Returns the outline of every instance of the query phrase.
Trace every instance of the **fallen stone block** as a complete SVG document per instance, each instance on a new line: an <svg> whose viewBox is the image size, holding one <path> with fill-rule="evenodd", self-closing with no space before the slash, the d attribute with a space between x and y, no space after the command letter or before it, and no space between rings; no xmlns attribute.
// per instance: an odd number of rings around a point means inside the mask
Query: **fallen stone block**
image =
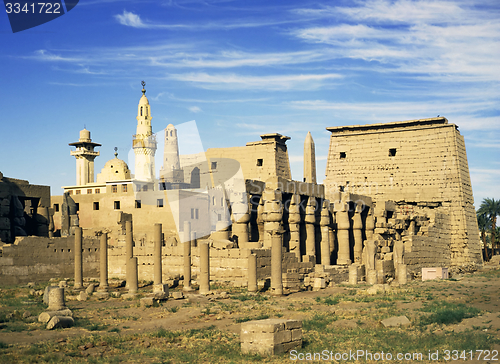
<svg viewBox="0 0 500 364"><path fill-rule="evenodd" d="M74 322L73 318L69 316L55 316L50 319L50 320L47 325L46 329L51 330L57 328L65 328L73 326Z"/></svg>
<svg viewBox="0 0 500 364"><path fill-rule="evenodd" d="M275 319L267 319L265 320L258 320L242 323L240 337L242 353L250 353L264 355L270 355L281 354L302 346L302 322L297 320Z"/></svg>
<svg viewBox="0 0 500 364"><path fill-rule="evenodd" d="M95 290L96 285L93 283L92 283L88 285L85 291L88 295L91 295Z"/></svg>
<svg viewBox="0 0 500 364"><path fill-rule="evenodd" d="M48 323L51 319L53 317L57 316L61 316L72 317L73 315L72 311L70 309L66 308L66 309L58 311L50 311L42 312L38 317L38 321L42 323Z"/></svg>
<svg viewBox="0 0 500 364"><path fill-rule="evenodd" d="M183 292L179 291L175 291L170 293L170 297L175 300L179 299L183 299L184 297L184 296Z"/></svg>
<svg viewBox="0 0 500 364"><path fill-rule="evenodd" d="M79 300L77 301L86 301L88 299L88 295L87 293L82 291L83 292L80 292L77 299Z"/></svg>
<svg viewBox="0 0 500 364"><path fill-rule="evenodd" d="M152 307L154 304L154 298L152 297L145 297L140 299L140 306L145 308L150 307Z"/></svg>
<svg viewBox="0 0 500 364"><path fill-rule="evenodd" d="M396 317L392 317L381 321L381 322L384 327L389 327L406 326L410 324L411 323L407 317L405 316L398 316Z"/></svg>

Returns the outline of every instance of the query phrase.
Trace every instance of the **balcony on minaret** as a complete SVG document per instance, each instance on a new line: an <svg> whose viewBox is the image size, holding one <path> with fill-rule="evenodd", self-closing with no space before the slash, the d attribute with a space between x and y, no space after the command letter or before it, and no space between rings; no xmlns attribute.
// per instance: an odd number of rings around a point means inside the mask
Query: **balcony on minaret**
<svg viewBox="0 0 500 364"><path fill-rule="evenodd" d="M140 134L139 135L135 134L134 136L133 134L133 148L143 148L152 149L156 150L157 146L156 135L153 134L149 136L147 136Z"/></svg>

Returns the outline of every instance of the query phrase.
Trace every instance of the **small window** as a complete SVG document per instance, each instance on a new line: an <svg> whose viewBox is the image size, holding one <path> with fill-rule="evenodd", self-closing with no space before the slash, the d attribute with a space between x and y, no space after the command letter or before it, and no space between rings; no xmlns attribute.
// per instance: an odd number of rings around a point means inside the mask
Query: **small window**
<svg viewBox="0 0 500 364"><path fill-rule="evenodd" d="M146 185L143 186L143 190L144 192L148 191L148 186Z"/></svg>
<svg viewBox="0 0 500 364"><path fill-rule="evenodd" d="M114 208L115 210L119 210L120 208L120 201L114 201Z"/></svg>
<svg viewBox="0 0 500 364"><path fill-rule="evenodd" d="M93 210L99 210L99 202L94 202L93 205Z"/></svg>
<svg viewBox="0 0 500 364"><path fill-rule="evenodd" d="M263 166L263 159L257 159L257 166Z"/></svg>
<svg viewBox="0 0 500 364"><path fill-rule="evenodd" d="M100 194L100 188L96 188L95 190L95 194Z"/></svg>
<svg viewBox="0 0 500 364"><path fill-rule="evenodd" d="M143 116L143 108L141 105L140 110L140 116Z"/></svg>
<svg viewBox="0 0 500 364"><path fill-rule="evenodd" d="M92 194L92 189L87 189L87 194Z"/></svg>
<svg viewBox="0 0 500 364"><path fill-rule="evenodd" d="M389 156L395 156L396 154L397 149L396 148L392 148L390 149L389 150Z"/></svg>
<svg viewBox="0 0 500 364"><path fill-rule="evenodd" d="M122 192L127 192L127 186L128 185L124 184L122 186Z"/></svg>
<svg viewBox="0 0 500 364"><path fill-rule="evenodd" d="M339 188L340 192L344 192L344 186L339 186Z"/></svg>
<svg viewBox="0 0 500 364"><path fill-rule="evenodd" d="M345 159L346 157L346 152L340 152L340 159Z"/></svg>
<svg viewBox="0 0 500 364"><path fill-rule="evenodd" d="M163 199L157 199L157 206L158 208L162 208L163 206Z"/></svg>
<svg viewBox="0 0 500 364"><path fill-rule="evenodd" d="M199 210L197 209L195 209L195 218L198 219L199 219Z"/></svg>
<svg viewBox="0 0 500 364"><path fill-rule="evenodd" d="M67 192L69 193L67 194L72 195L73 193L73 191L71 190Z"/></svg>
<svg viewBox="0 0 500 364"><path fill-rule="evenodd" d="M141 200L135 200L135 208L140 209L142 206Z"/></svg>
<svg viewBox="0 0 500 364"><path fill-rule="evenodd" d="M117 185L112 185L112 193L117 193Z"/></svg>
<svg viewBox="0 0 500 364"><path fill-rule="evenodd" d="M221 214L218 214L218 221L221 221L222 217Z"/></svg>
<svg viewBox="0 0 500 364"><path fill-rule="evenodd" d="M54 210L55 212L59 212L59 204L54 204Z"/></svg>
<svg viewBox="0 0 500 364"><path fill-rule="evenodd" d="M217 169L217 162L211 162L211 169L213 170Z"/></svg>
<svg viewBox="0 0 500 364"><path fill-rule="evenodd" d="M76 207L76 211L79 211L79 203L75 203Z"/></svg>
<svg viewBox="0 0 500 364"><path fill-rule="evenodd" d="M136 192L141 192L141 185L137 184L136 187Z"/></svg>
<svg viewBox="0 0 500 364"><path fill-rule="evenodd" d="M212 199L212 203L214 207L216 204L216 200L215 195Z"/></svg>
<svg viewBox="0 0 500 364"><path fill-rule="evenodd" d="M75 193L76 195L80 195L81 194L81 190L76 190Z"/></svg>
<svg viewBox="0 0 500 364"><path fill-rule="evenodd" d="M192 207L191 212L191 219L194 219L194 210Z"/></svg>

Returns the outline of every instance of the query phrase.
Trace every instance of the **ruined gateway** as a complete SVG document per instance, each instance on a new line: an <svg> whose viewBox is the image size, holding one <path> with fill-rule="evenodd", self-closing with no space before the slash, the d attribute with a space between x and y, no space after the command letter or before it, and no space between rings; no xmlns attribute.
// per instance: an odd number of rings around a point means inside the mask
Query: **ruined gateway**
<svg viewBox="0 0 500 364"><path fill-rule="evenodd" d="M49 279L54 276L72 276L75 227L83 227L83 267L85 276L97 277L99 270L99 236L104 232L108 233L109 273L111 277L125 278L125 228L127 221L133 222L133 255L138 258L139 279L152 280L154 266L153 225L162 223L162 271L164 280L183 278L184 244L191 244L191 263L194 276L200 272L199 247L206 240L210 246L210 279L216 281L226 281L238 286L247 286L249 256L255 253L257 261L257 278L262 286L271 275L271 244L278 239L282 247L282 275L284 292L293 292L313 286L324 288L328 283L347 281L349 267L354 264L359 279L375 277L370 283L383 283L396 276L400 265L404 265L410 275L419 276L422 267L448 267L452 270L473 270L483 264L464 141L456 126L443 117L390 123L326 128L331 132L325 183L316 184L315 149L309 132L304 143L304 181L292 181L286 143L289 138L278 133L261 135L261 141L248 143L242 147L208 149L204 154L179 155L176 128L168 124L162 135L164 145L163 162L159 178L155 176L154 158L158 143L157 136L152 133L152 112L143 87L137 114L137 131L133 138L135 161L135 176L118 156L108 161L94 183L94 159L99 155L87 129L82 130L71 154L76 157L77 185L64 187L65 195L37 200L37 208L30 210L31 218L43 225L26 237L15 233L16 194L0 177L0 237L4 243L0 260L2 283L7 284Z"/></svg>

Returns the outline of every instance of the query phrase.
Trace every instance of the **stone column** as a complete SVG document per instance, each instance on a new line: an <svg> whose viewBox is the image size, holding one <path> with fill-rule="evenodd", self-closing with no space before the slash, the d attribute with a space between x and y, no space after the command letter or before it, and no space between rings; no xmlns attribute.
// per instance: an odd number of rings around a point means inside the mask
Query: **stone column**
<svg viewBox="0 0 500 364"><path fill-rule="evenodd" d="M195 231L191 231L191 247L196 247L197 245L197 235Z"/></svg>
<svg viewBox="0 0 500 364"><path fill-rule="evenodd" d="M125 253L126 271L126 276L127 278L126 285L127 289L129 287L129 283L128 279L130 274L129 261L133 256L133 238L132 225L132 221L126 221L125 224L125 241L126 249Z"/></svg>
<svg viewBox="0 0 500 364"><path fill-rule="evenodd" d="M158 285L162 284L162 224L156 223L154 226L154 285Z"/></svg>
<svg viewBox="0 0 500 364"><path fill-rule="evenodd" d="M199 293L206 296L210 291L210 275L209 252L209 246L207 242L202 242L199 247L200 251L200 276L198 280L199 286Z"/></svg>
<svg viewBox="0 0 500 364"><path fill-rule="evenodd" d="M281 191L276 189L274 190L266 186L264 193L264 198L265 202L264 209L264 228L265 234L264 241L264 248L270 248L272 244L271 236L273 231L281 230L282 210L282 196Z"/></svg>
<svg viewBox="0 0 500 364"><path fill-rule="evenodd" d="M107 237L107 233L103 232L100 237L100 277L99 290L104 291L108 290L108 254Z"/></svg>
<svg viewBox="0 0 500 364"><path fill-rule="evenodd" d="M48 311L57 311L62 310L66 308L65 304L64 295L64 288L56 287L54 287L49 290L48 299Z"/></svg>
<svg viewBox="0 0 500 364"><path fill-rule="evenodd" d="M294 194L291 198L289 207L289 211L288 222L290 234L290 243L289 241L290 252L295 254L299 262L301 262L300 241L300 220L301 222L299 205L300 201L299 195Z"/></svg>
<svg viewBox="0 0 500 364"><path fill-rule="evenodd" d="M182 243L184 248L184 276L183 291L192 291L191 284L191 242L188 240L186 240ZM190 228L190 222L185 221L184 224L184 233L185 239L189 239L191 235Z"/></svg>
<svg viewBox="0 0 500 364"><path fill-rule="evenodd" d="M321 212L320 226L321 228L321 243L320 247L321 249L320 253L321 257L321 265L331 265L330 258L330 241L329 243L330 236L329 232L330 220L329 204L330 204L328 200L324 200Z"/></svg>
<svg viewBox="0 0 500 364"><path fill-rule="evenodd" d="M356 206L355 212L353 218L353 225L354 247L354 262L361 264L362 258L363 241L362 236L362 229L361 208L360 206Z"/></svg>
<svg viewBox="0 0 500 364"><path fill-rule="evenodd" d="M258 288L257 283L257 258L255 254L249 254L248 259L248 287L247 285L248 292L257 292Z"/></svg>
<svg viewBox="0 0 500 364"><path fill-rule="evenodd" d="M75 245L74 250L75 248L74 256L75 272L75 276L74 289L81 289L83 286L83 275L82 242L82 227L76 227L75 232Z"/></svg>
<svg viewBox="0 0 500 364"><path fill-rule="evenodd" d="M398 271L397 280L399 284L404 285L402 284L407 284L407 266L408 265L400 263L398 267Z"/></svg>
<svg viewBox="0 0 500 364"><path fill-rule="evenodd" d="M282 273L282 234L280 230L275 230L270 233L272 242L271 253L271 294L278 296L280 296L283 294Z"/></svg>
<svg viewBox="0 0 500 364"><path fill-rule="evenodd" d="M309 196L308 201L306 208L305 214L306 232L306 255L316 257L315 242L315 232L316 216L315 218L316 201L315 197Z"/></svg>
<svg viewBox="0 0 500 364"><path fill-rule="evenodd" d="M335 251L336 245L336 232L337 228L336 217L334 211L334 205L331 201L330 204L330 213L331 219L329 229L329 236L330 252L330 256L332 256L334 251ZM332 262L332 264L336 264L336 262Z"/></svg>
<svg viewBox="0 0 500 364"><path fill-rule="evenodd" d="M356 285L358 282L358 266L357 264L353 264L349 266L349 284L354 285Z"/></svg>
<svg viewBox="0 0 500 364"><path fill-rule="evenodd" d="M398 277L398 272L400 265L404 263L403 259L404 253L404 245L403 241L399 240L396 240L394 244L393 251L393 259L396 277Z"/></svg>
<svg viewBox="0 0 500 364"><path fill-rule="evenodd" d="M377 270L368 270L366 274L366 280L367 284L373 285L378 283L378 274Z"/></svg>
<svg viewBox="0 0 500 364"><path fill-rule="evenodd" d="M264 243L264 223L265 219L264 204L264 195L262 195L259 201L259 204L257 208L257 216L256 218L257 228L259 236L259 242Z"/></svg>
<svg viewBox="0 0 500 364"><path fill-rule="evenodd" d="M347 265L351 264L350 254L349 239L349 232L350 224L349 217L346 205L342 202L340 207L336 214L337 228L337 238L339 247L338 252L338 257L337 264L342 265Z"/></svg>
<svg viewBox="0 0 500 364"><path fill-rule="evenodd" d="M54 228L55 230L53 215L54 212L52 208L50 208L48 209L49 213L49 221L48 232L48 236L49 238L53 238L54 236Z"/></svg>
<svg viewBox="0 0 500 364"><path fill-rule="evenodd" d="M371 207L366 218L365 224L365 228L366 240L373 240L373 236L375 227L375 223L374 218L372 212L372 210Z"/></svg>
<svg viewBox="0 0 500 364"><path fill-rule="evenodd" d="M138 258L136 257L132 257L128 259L127 267L129 267L129 274L127 278L129 294L136 294L138 290L138 267L137 269Z"/></svg>
<svg viewBox="0 0 500 364"><path fill-rule="evenodd" d="M231 218L233 223L232 226L232 235L237 236L238 246L243 249L248 242L249 240L248 224L250 220L250 215L248 209L248 204L246 196L242 196L240 199L233 203L232 208L232 213Z"/></svg>

